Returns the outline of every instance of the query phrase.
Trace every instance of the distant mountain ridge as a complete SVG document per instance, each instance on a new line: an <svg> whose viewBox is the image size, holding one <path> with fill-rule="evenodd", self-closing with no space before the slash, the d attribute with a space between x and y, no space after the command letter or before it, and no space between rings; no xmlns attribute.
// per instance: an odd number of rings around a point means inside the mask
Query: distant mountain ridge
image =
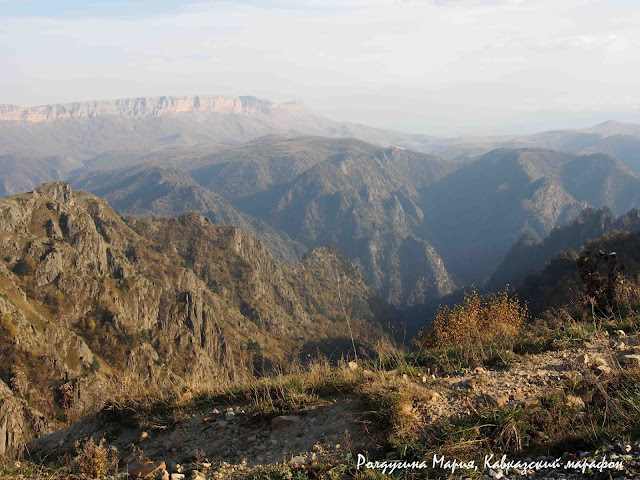
<svg viewBox="0 0 640 480"><path fill-rule="evenodd" d="M37 123L71 119L94 119L100 116L114 116L125 115L133 117L161 116L195 112L203 113L236 114L253 114L259 111L268 112L277 109L288 110L306 108L297 102L290 102L284 103L276 101L264 100L250 96L162 96L160 97L145 97L126 99L90 101L64 104L54 104L31 107L22 107L14 105L0 105L0 122L10 122Z"/></svg>
<svg viewBox="0 0 640 480"><path fill-rule="evenodd" d="M242 143L269 134L282 134L291 136L310 135L358 138L382 145L394 145L418 150L435 138L424 135L412 135L345 122L330 120L298 101L284 102L248 96L163 96L125 99L92 101L25 107L13 105L0 105L0 154L16 154L33 157L60 155L84 162L100 155L110 154L103 158L103 165L110 158L115 159L176 149L205 147L212 151L221 147Z"/></svg>

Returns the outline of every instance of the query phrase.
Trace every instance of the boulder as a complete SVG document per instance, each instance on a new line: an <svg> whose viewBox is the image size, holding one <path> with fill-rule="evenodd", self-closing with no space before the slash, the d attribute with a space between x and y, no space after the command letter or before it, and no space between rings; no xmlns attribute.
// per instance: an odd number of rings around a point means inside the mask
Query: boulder
<svg viewBox="0 0 640 480"><path fill-rule="evenodd" d="M271 420L271 428L274 429L284 428L288 427L297 426L301 425L303 422L300 416L294 415L286 415L284 416L280 416L276 417Z"/></svg>

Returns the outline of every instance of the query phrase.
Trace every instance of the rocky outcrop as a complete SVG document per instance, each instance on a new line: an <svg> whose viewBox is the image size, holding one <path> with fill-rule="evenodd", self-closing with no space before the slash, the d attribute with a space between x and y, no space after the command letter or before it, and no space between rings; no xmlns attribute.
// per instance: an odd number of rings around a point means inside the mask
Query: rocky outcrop
<svg viewBox="0 0 640 480"><path fill-rule="evenodd" d="M25 401L16 397L8 386L0 380L0 459L12 456L21 452L27 442L38 436L50 432L42 414L30 408Z"/></svg>
<svg viewBox="0 0 640 480"><path fill-rule="evenodd" d="M276 262L259 240L232 227L216 227L207 219L195 213L159 220L122 220L102 199L80 192L72 192L66 183L46 184L32 192L0 200L0 353L3 359L0 377L7 385L20 378L20 398L5 387L2 402L8 450L28 437L15 432L21 424L32 425L27 408L39 409L50 422L68 421L98 408L104 400L125 387L133 392L177 387L181 389L252 376L278 364L286 367L295 351L303 348L310 339L320 340L348 334L344 317L335 315L329 280L316 270L308 279L314 293L326 298L311 305L301 272ZM367 306L351 323L360 344L372 346L382 335L376 314ZM354 279L342 293L346 302L368 305L374 294L356 273L344 265L341 276Z"/></svg>

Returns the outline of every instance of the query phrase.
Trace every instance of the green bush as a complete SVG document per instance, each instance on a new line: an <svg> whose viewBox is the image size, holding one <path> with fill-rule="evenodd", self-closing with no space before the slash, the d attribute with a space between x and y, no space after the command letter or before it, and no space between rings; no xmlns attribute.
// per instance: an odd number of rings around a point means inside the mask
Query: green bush
<svg viewBox="0 0 640 480"><path fill-rule="evenodd" d="M100 367L100 364L97 358L94 356L89 368L92 372L96 372L99 371Z"/></svg>

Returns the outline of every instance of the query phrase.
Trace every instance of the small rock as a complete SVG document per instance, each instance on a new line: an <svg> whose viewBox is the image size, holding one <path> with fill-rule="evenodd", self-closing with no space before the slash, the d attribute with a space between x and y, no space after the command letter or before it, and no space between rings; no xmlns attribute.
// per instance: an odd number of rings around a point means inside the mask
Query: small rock
<svg viewBox="0 0 640 480"><path fill-rule="evenodd" d="M626 354L628 355L624 355L622 359L624 363L629 365L640 366L640 355L636 354Z"/></svg>
<svg viewBox="0 0 640 480"><path fill-rule="evenodd" d="M191 480L206 480L206 476L202 473L196 470L195 470L191 472Z"/></svg>
<svg viewBox="0 0 640 480"><path fill-rule="evenodd" d="M166 470L166 466L165 462L154 462L148 459L144 459L142 460L136 461L129 465L127 470L129 477L134 478L149 478L154 477L155 472L161 470Z"/></svg>
<svg viewBox="0 0 640 480"><path fill-rule="evenodd" d="M510 398L506 395L501 393L484 393L484 397L487 403L493 406L501 407L507 404Z"/></svg>
<svg viewBox="0 0 640 480"><path fill-rule="evenodd" d="M622 330L616 330L615 334L616 333L619 337L626 337L626 333Z"/></svg>
<svg viewBox="0 0 640 480"><path fill-rule="evenodd" d="M276 417L271 420L271 428L274 429L282 428L301 425L303 422L299 416L295 415L285 415Z"/></svg>
<svg viewBox="0 0 640 480"><path fill-rule="evenodd" d="M216 408L215 408L210 412L214 415L217 415L221 412Z"/></svg>
<svg viewBox="0 0 640 480"><path fill-rule="evenodd" d="M159 469L155 472L154 472L153 476L155 480L170 480L169 472L165 469Z"/></svg>
<svg viewBox="0 0 640 480"><path fill-rule="evenodd" d="M585 353L580 355L579 355L576 360L578 363L583 364L588 364L590 360L588 355Z"/></svg>
<svg viewBox="0 0 640 480"><path fill-rule="evenodd" d="M593 362L598 365L608 365L607 361L602 357L600 356L596 356L595 358L594 356Z"/></svg>
<svg viewBox="0 0 640 480"><path fill-rule="evenodd" d="M350 370L357 370L359 367L357 363L358 362L353 361L349 361L347 365Z"/></svg>
<svg viewBox="0 0 640 480"><path fill-rule="evenodd" d="M140 441L142 441L148 438L149 438L149 433L147 431L143 431L141 434L139 442Z"/></svg>
<svg viewBox="0 0 640 480"><path fill-rule="evenodd" d="M294 456L289 463L292 465L297 466L301 466L305 464L306 462L304 457L300 455L296 456Z"/></svg>
<svg viewBox="0 0 640 480"><path fill-rule="evenodd" d="M609 366L605 365L599 365L597 368L601 373L606 375L610 374L612 370L611 369Z"/></svg>
<svg viewBox="0 0 640 480"><path fill-rule="evenodd" d="M248 437L247 438L247 442L252 443L257 441L257 437L256 435L252 435Z"/></svg>
<svg viewBox="0 0 640 480"><path fill-rule="evenodd" d="M227 421L231 421L235 419L235 413L232 411L227 411L225 415L225 420Z"/></svg>
<svg viewBox="0 0 640 480"><path fill-rule="evenodd" d="M574 408L578 410L582 410L586 407L584 402L581 397L571 395L567 395L567 403Z"/></svg>
<svg viewBox="0 0 640 480"><path fill-rule="evenodd" d="M170 480L183 480L185 477L185 475L181 473L172 473L170 476Z"/></svg>

